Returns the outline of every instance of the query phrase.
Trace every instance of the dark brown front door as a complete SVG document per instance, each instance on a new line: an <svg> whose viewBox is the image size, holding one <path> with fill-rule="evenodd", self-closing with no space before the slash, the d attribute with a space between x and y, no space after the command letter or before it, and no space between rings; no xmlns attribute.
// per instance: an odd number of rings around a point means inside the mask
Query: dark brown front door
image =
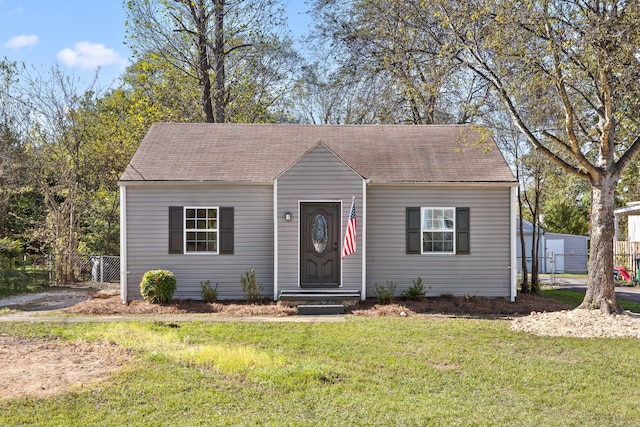
<svg viewBox="0 0 640 427"><path fill-rule="evenodd" d="M300 271L301 282L299 286L308 288L319 287L338 287L340 274L339 240L340 208L340 203L302 203L301 208Z"/></svg>

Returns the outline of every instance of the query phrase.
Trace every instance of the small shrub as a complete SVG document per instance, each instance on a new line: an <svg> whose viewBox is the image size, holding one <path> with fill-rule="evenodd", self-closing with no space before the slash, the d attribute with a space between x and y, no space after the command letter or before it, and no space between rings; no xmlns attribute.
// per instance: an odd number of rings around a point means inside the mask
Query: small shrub
<svg viewBox="0 0 640 427"><path fill-rule="evenodd" d="M203 283L201 281L201 290L202 288L201 294L203 302L211 303L216 301L218 293L218 283L216 283L215 288L211 288L209 279Z"/></svg>
<svg viewBox="0 0 640 427"><path fill-rule="evenodd" d="M144 300L150 303L165 303L171 300L176 289L176 278L174 274L167 270L159 270L147 271L143 276L140 285L140 291Z"/></svg>
<svg viewBox="0 0 640 427"><path fill-rule="evenodd" d="M418 277L418 279L413 281L413 285L405 291L404 296L407 300L419 301L425 298L428 289L424 289L421 277Z"/></svg>
<svg viewBox="0 0 640 427"><path fill-rule="evenodd" d="M250 302L255 302L261 299L261 293L262 286L257 282L255 274L255 270L252 268L240 277L242 288L247 300Z"/></svg>
<svg viewBox="0 0 640 427"><path fill-rule="evenodd" d="M395 283L391 281L387 281L385 285L381 285L375 284L375 292L376 298L378 303L383 304L389 304L393 303L395 294L396 287Z"/></svg>

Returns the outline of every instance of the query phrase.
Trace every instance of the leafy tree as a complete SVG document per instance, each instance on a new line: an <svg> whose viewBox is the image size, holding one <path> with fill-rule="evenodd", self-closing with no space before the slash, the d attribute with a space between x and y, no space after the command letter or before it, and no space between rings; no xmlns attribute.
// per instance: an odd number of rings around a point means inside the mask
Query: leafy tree
<svg viewBox="0 0 640 427"><path fill-rule="evenodd" d="M640 201L640 159L636 158L624 172L621 178L618 188L618 206L623 206L627 203L636 201Z"/></svg>
<svg viewBox="0 0 640 427"><path fill-rule="evenodd" d="M106 96L114 114L127 115L129 120L133 120L147 129L155 122L201 122L205 120L200 104L198 85L193 84L191 77L172 65L161 56L151 53L145 53L126 69L123 75L123 85Z"/></svg>
<svg viewBox="0 0 640 427"><path fill-rule="evenodd" d="M564 202L553 204L550 208L545 210L544 219L544 226L547 232L580 235L587 235L589 230L589 224L585 217L583 212L577 207Z"/></svg>
<svg viewBox="0 0 640 427"><path fill-rule="evenodd" d="M19 71L17 63L2 60L0 64L0 74L2 78L0 82L0 237L9 235L11 228L8 224L8 218L11 212L12 198L21 188L23 184L23 172L20 165L20 143L16 128L18 117L14 107L12 88L17 84Z"/></svg>
<svg viewBox="0 0 640 427"><path fill-rule="evenodd" d="M23 75L25 83L21 89L23 94L21 102L26 112L33 117L28 134L24 135L25 141L25 159L31 182L44 199L47 209L46 222L39 224L40 239L52 250L56 260L56 279L61 282L74 282L76 278L75 258L78 253L81 236L80 222L83 212L83 194L86 190L84 177L86 165L91 163L85 157L86 147L93 137L88 126L86 116L95 112L97 94L92 83L86 89L79 89L73 78L57 68L53 68L47 75Z"/></svg>
<svg viewBox="0 0 640 427"><path fill-rule="evenodd" d="M475 2L442 0L437 2L435 24L446 29L446 36L433 35L441 43L442 53L456 59L490 84L502 101L512 120L533 147L566 172L586 180L591 185L591 253L587 292L580 308L596 307L607 313L621 311L616 299L613 278L613 214L616 186L624 171L640 151L640 124L637 113L640 106L640 63L636 57L640 38L637 23L640 17L638 2L569 0L493 1ZM419 2L410 2L414 12L419 13ZM423 27L423 31L432 33L430 28Z"/></svg>
<svg viewBox="0 0 640 427"><path fill-rule="evenodd" d="M82 250L91 253L114 255L119 253L119 189L117 183L143 137L154 122L197 122L202 120L198 105L198 91L178 69L167 66L165 61L155 55L149 55L129 66L123 77L123 85L100 97L90 108L81 111L78 121L92 137L83 144L81 152L81 180L83 191L80 198L83 212L80 222Z"/></svg>

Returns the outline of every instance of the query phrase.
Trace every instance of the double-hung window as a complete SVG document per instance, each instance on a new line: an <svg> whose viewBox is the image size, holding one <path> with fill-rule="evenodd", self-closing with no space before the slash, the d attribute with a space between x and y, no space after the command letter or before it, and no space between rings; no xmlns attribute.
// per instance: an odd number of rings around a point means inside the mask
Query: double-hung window
<svg viewBox="0 0 640 427"><path fill-rule="evenodd" d="M406 207L406 254L463 254L467 255L471 253L470 224L470 207Z"/></svg>
<svg viewBox="0 0 640 427"><path fill-rule="evenodd" d="M430 208L422 207L422 253L440 253L451 254L455 253L455 230L456 226L455 219L455 208Z"/></svg>
<svg viewBox="0 0 640 427"><path fill-rule="evenodd" d="M184 207L184 240L185 253L203 253L214 254L218 253L218 207Z"/></svg>

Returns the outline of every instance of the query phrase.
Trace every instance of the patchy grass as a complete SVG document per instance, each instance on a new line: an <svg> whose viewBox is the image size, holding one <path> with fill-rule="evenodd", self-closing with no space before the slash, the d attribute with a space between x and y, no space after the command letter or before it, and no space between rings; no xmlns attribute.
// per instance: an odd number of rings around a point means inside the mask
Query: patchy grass
<svg viewBox="0 0 640 427"><path fill-rule="evenodd" d="M584 293L561 289L542 289L539 296L550 299L562 304L565 304L574 308L581 304L584 298ZM636 313L640 313L640 304L635 302L618 299L620 306L624 309Z"/></svg>
<svg viewBox="0 0 640 427"><path fill-rule="evenodd" d="M272 323L210 322L166 323L152 322L69 324L1 323L0 334L90 341L104 340L132 350L138 361L99 386L54 397L0 400L0 425L283 425L304 426L327 425L478 425L536 426L541 425L636 425L640 398L633 387L640 382L640 347L637 339L588 339L539 337L509 330L509 322L502 320L435 318L352 318L340 323Z"/></svg>
<svg viewBox="0 0 640 427"><path fill-rule="evenodd" d="M8 315L13 313L16 311L14 310L9 308L3 307L1 308L0 309L0 316Z"/></svg>

